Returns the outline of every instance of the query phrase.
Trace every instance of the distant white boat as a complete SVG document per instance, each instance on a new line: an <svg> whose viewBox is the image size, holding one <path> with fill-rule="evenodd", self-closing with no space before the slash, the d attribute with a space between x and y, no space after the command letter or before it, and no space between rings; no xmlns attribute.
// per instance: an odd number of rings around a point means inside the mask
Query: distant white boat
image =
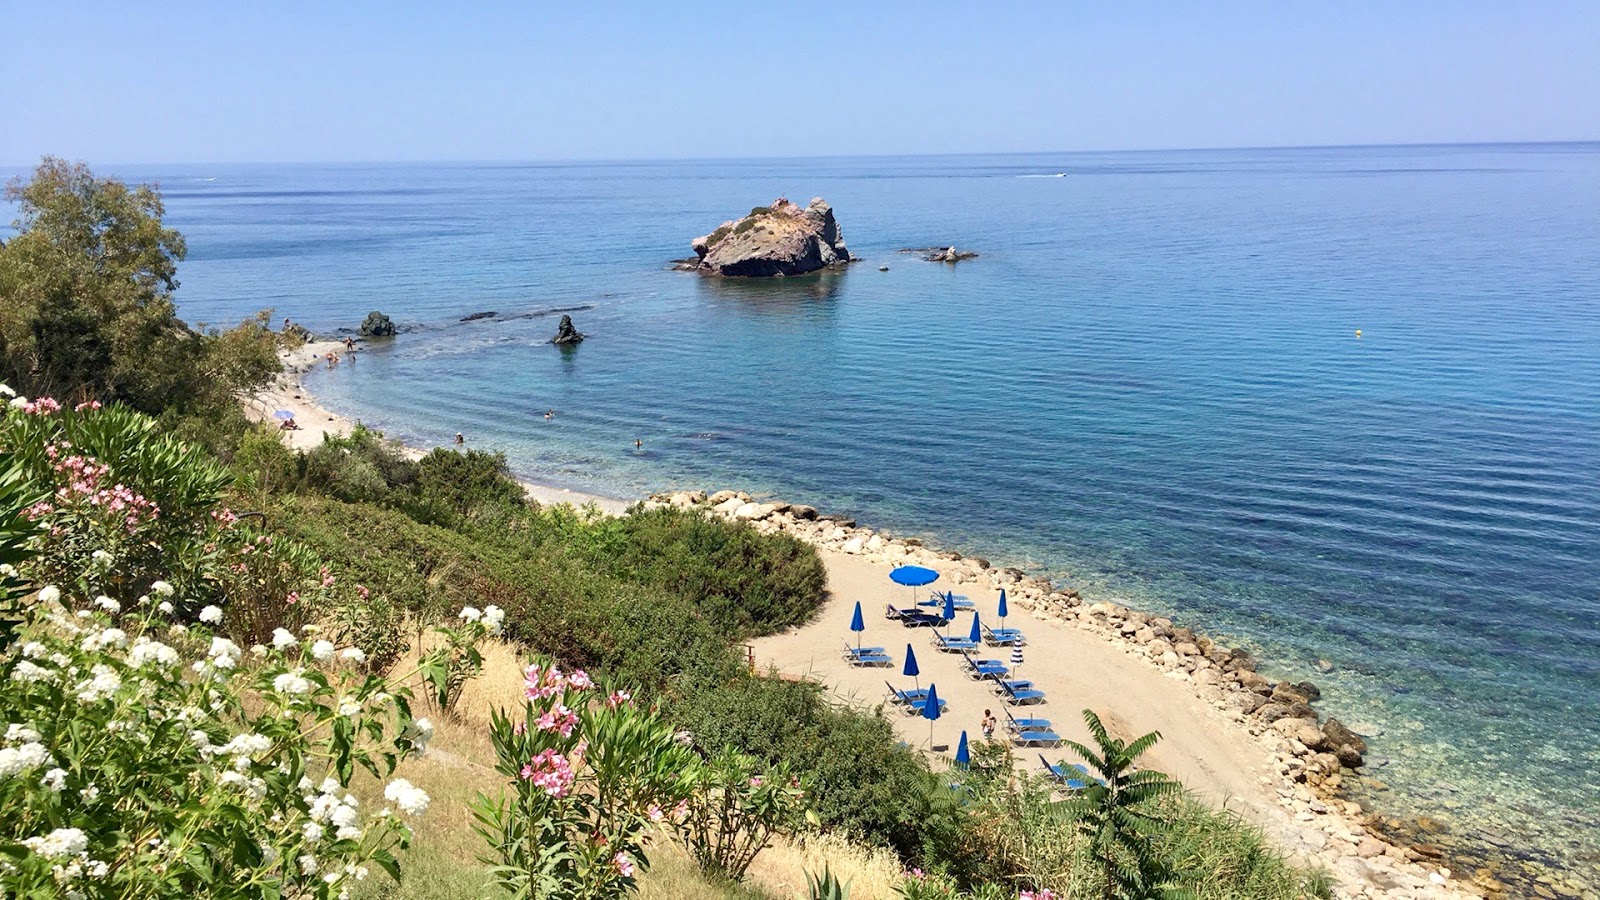
<svg viewBox="0 0 1600 900"><path fill-rule="evenodd" d="M1027 174L1015 176L1021 178L1061 178L1065 177L1065 173L1058 173L1051 174Z"/></svg>

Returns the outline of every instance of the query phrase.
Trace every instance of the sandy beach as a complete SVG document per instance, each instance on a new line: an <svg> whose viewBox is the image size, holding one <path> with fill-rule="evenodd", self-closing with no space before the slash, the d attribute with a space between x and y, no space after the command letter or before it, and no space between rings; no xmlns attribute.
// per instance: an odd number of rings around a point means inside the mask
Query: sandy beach
<svg viewBox="0 0 1600 900"><path fill-rule="evenodd" d="M908 744L930 753L936 766L945 764L964 729L972 741L981 740L980 719L987 708L1001 720L996 736L1005 739L1004 712L1050 719L1060 736L1087 742L1081 711L1092 708L1116 735L1125 739L1158 730L1163 736L1144 763L1173 775L1202 798L1261 827L1274 842L1305 862L1329 869L1346 897L1467 897L1466 884L1407 848L1387 843L1371 831L1358 804L1329 797L1293 780L1305 750L1269 729L1252 728L1225 688L1154 658L1142 645L1115 637L1088 615L1073 621L1027 599L1038 594L1019 584L1006 624L1026 633L1025 661L1017 674L1047 694L1043 704L1009 707L983 683L963 676L960 655L939 652L931 644L931 628L906 628L884 616L887 605L910 606L913 590L890 582L889 571L903 562L924 565L942 573L938 586L970 597L986 624L994 627L999 582L973 576L972 562L856 528L786 514L787 504L752 504L747 496L711 508L703 493L653 497L649 504L701 505L713 514L748 520L761 531L785 531L816 545L827 570L830 598L807 626L753 642L756 664L791 677L817 680L844 702L873 708L886 700L887 683L906 688L913 682L900 674L907 643L916 649L922 687L935 683L948 712L929 729L929 722L886 705L885 713ZM280 432L290 447L312 449L329 434L347 434L354 422L320 407L303 388L302 375L342 344L323 340L284 355L285 371L276 384L245 404L252 419L274 422L277 409L293 412L298 430ZM842 657L855 602L861 602L866 629L860 642L884 648L894 659L893 667L852 667ZM593 504L606 514L623 514L631 502L524 481L529 497L543 503ZM1017 748L1018 766L1032 772L1042 772L1041 755L1051 763L1076 760L1059 748ZM1010 648L986 648L974 656L1009 662ZM964 635L970 627L971 613L961 611L950 633ZM420 457L426 450L407 446L406 453Z"/></svg>

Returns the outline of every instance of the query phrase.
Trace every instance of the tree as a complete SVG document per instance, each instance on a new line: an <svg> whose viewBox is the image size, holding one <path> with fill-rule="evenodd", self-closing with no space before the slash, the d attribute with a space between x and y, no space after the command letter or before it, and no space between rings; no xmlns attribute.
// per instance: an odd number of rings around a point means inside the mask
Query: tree
<svg viewBox="0 0 1600 900"><path fill-rule="evenodd" d="M1151 732L1128 743L1110 735L1092 709L1082 713L1096 747L1092 748L1071 740L1064 743L1084 760L1095 780L1065 804L1080 833L1088 839L1092 857L1104 874L1103 895L1107 900L1139 900L1167 896L1174 872L1155 840L1171 827L1159 808L1162 801L1178 796L1182 786L1158 771L1136 769L1136 760L1160 739L1160 732Z"/></svg>
<svg viewBox="0 0 1600 900"><path fill-rule="evenodd" d="M278 371L275 339L260 316L228 332L201 334L189 329L176 315L173 296L178 286L177 266L187 252L183 236L163 223L164 205L155 186L131 187L114 178L96 178L86 165L46 156L28 181L15 180L6 187L6 198L18 204L17 236L0 247L0 378L25 395L49 394L64 400L118 400L152 414L170 408L199 409L256 388Z"/></svg>

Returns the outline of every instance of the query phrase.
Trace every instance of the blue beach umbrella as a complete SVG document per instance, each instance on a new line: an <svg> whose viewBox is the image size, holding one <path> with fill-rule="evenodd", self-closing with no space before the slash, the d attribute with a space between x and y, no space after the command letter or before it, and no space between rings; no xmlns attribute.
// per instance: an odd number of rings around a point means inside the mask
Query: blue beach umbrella
<svg viewBox="0 0 1600 900"><path fill-rule="evenodd" d="M1002 628L1004 627L1004 622L1008 614L1008 607L1006 589L1001 588L998 607L998 618L1000 619Z"/></svg>
<svg viewBox="0 0 1600 900"><path fill-rule="evenodd" d="M969 636L969 640L976 644L981 642L981 628L979 614L975 611Z"/></svg>
<svg viewBox="0 0 1600 900"><path fill-rule="evenodd" d="M915 588L933 583L939 578L939 572L928 568L919 566L901 566L891 570L890 579L898 584L913 587L913 602L915 602Z"/></svg>
<svg viewBox="0 0 1600 900"><path fill-rule="evenodd" d="M960 737L957 750L954 759L956 765L966 768L970 763L970 752L967 732L963 730Z"/></svg>
<svg viewBox="0 0 1600 900"><path fill-rule="evenodd" d="M903 675L914 678L914 683L920 690L920 684L916 680L920 673L912 645L908 643L906 648L905 661L903 671Z"/></svg>
<svg viewBox="0 0 1600 900"><path fill-rule="evenodd" d="M864 632L865 628L860 601L856 601L853 614L850 624L850 630L858 634L858 651L861 646L861 633Z"/></svg>
<svg viewBox="0 0 1600 900"><path fill-rule="evenodd" d="M276 419L286 420L293 419L295 414L291 411L286 409L279 409L273 414Z"/></svg>
<svg viewBox="0 0 1600 900"><path fill-rule="evenodd" d="M922 716L930 721L930 749L933 741L933 722L941 716L939 699L936 692L936 685L931 683L922 711Z"/></svg>
<svg viewBox="0 0 1600 900"><path fill-rule="evenodd" d="M955 614L955 608L953 592L947 592L944 597L944 601L942 613L947 634L948 634L949 624L953 621Z"/></svg>

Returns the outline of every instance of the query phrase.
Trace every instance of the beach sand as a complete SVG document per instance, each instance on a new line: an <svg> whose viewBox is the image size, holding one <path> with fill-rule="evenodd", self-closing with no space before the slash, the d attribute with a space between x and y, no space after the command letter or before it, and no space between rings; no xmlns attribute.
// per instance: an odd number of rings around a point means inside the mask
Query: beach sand
<svg viewBox="0 0 1600 900"><path fill-rule="evenodd" d="M1029 639L1017 677L1032 680L1047 696L1044 704L1010 707L1014 715L1048 718L1060 736L1090 743L1080 711L1092 708L1115 736L1126 739L1159 730L1163 738L1143 760L1145 766L1169 773L1205 800L1260 827L1274 843L1302 861L1329 869L1345 897L1473 897L1432 880L1438 871L1407 860L1404 850L1384 844L1376 856L1361 856L1377 840L1339 800L1324 801L1288 777L1284 747L1250 733L1242 714L1205 695L1180 672L1164 671L1131 645L1062 621L1049 621L1013 602L1006 625L1021 629ZM841 701L871 708L885 701L888 683L904 688L913 680L899 674L908 642L916 649L922 687L935 683L948 711L932 726L932 749L928 721L886 706L885 712L907 744L932 753L935 766L952 753L963 729L972 741L981 740L980 717L989 708L1002 722L995 735L1004 739L1004 702L985 685L962 676L960 655L939 652L930 644L931 629L907 628L883 616L886 605L910 606L913 591L888 580L893 563L814 542L827 571L829 599L811 624L752 643L757 667L824 683ZM346 434L354 423L319 406L302 386L302 375L340 343L314 342L284 356L285 372L276 384L245 404L254 420L273 422L276 409L292 411L301 429L282 433L290 447L306 450L322 442L326 434ZM865 646L882 646L895 660L890 668L854 668L842 660L843 649L856 637L847 627L855 601L862 602ZM542 503L592 504L605 514L622 514L632 504L628 501L523 481L529 496ZM987 583L954 584L946 577L940 583L968 596L992 628L998 595ZM1076 761L1065 748L1017 749L1019 766L1041 772L1040 755L1053 762ZM1009 663L1010 649L998 646L973 655ZM961 612L950 633L964 636L970 628L971 613ZM939 562L919 557L917 563L944 571ZM404 451L417 458L426 451L408 446Z"/></svg>

